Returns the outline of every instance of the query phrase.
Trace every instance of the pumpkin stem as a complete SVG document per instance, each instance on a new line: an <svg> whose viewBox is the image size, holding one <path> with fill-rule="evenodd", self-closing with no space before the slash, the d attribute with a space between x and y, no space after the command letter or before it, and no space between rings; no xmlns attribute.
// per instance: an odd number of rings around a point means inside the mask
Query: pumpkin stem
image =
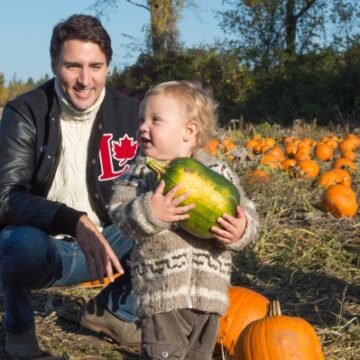
<svg viewBox="0 0 360 360"><path fill-rule="evenodd" d="M157 180L160 180L162 174L163 175L166 171L167 167L167 163L163 161L157 160L153 158L149 157L146 157L145 162L145 164L148 168L156 173Z"/></svg>
<svg viewBox="0 0 360 360"><path fill-rule="evenodd" d="M281 310L280 302L277 300L271 300L267 305L267 316L271 317L276 316L280 316L282 315Z"/></svg>

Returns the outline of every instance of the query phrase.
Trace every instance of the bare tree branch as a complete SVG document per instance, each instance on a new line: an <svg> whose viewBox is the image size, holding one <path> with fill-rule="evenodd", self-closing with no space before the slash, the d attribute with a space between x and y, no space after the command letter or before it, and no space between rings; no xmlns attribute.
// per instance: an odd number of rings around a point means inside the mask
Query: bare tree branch
<svg viewBox="0 0 360 360"><path fill-rule="evenodd" d="M135 2L131 0L124 0L127 1L129 3L130 3L136 6L141 7L149 11L150 11L150 8L148 6Z"/></svg>
<svg viewBox="0 0 360 360"><path fill-rule="evenodd" d="M303 13L305 13L313 6L316 1L317 0L307 0L306 3L306 5L294 16L296 20L297 20L305 14Z"/></svg>

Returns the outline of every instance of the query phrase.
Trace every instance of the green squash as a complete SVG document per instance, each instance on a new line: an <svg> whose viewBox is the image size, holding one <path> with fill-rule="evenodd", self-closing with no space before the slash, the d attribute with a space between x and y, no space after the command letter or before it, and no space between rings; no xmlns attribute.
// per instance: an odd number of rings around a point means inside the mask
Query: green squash
<svg viewBox="0 0 360 360"><path fill-rule="evenodd" d="M163 179L165 182L165 188L164 193L166 193L179 183L183 186L176 194L176 197L189 190L190 194L180 205L196 204L195 208L189 211L189 218L178 223L181 228L199 238L208 239L214 237L210 230L213 225L218 226L217 219L226 213L235 217L236 211L236 207L240 202L240 195L238 189L227 179L196 160L191 158L177 158L168 163L156 160L148 157L146 160L146 166L156 173L159 180Z"/></svg>

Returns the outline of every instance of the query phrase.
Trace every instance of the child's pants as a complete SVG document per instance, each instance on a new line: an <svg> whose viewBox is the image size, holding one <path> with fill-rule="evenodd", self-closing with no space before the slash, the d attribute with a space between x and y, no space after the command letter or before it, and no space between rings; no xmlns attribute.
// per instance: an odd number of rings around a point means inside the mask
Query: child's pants
<svg viewBox="0 0 360 360"><path fill-rule="evenodd" d="M169 312L157 314L141 319L142 338L141 355L140 360L186 360L211 360L215 344L218 328L219 315L190 309L180 309Z"/></svg>

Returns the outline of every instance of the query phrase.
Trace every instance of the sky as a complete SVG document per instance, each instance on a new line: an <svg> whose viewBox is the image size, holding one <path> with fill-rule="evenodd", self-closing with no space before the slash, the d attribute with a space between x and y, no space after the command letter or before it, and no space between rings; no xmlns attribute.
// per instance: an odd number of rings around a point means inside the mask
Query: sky
<svg viewBox="0 0 360 360"><path fill-rule="evenodd" d="M0 73L4 73L6 82L15 79L26 81L30 76L35 82L47 74L52 75L50 66L49 47L52 30L55 24L75 13L84 13L95 15L95 10L90 8L96 0L3 0L0 21ZM112 40L112 46L114 52L112 66L119 68L135 63L139 50L137 52L132 44L144 45L144 36L143 27L149 23L149 12L142 8L133 5L124 0L118 0L119 6L106 17L100 19L107 30ZM225 36L218 25L218 20L215 16L215 11L222 9L222 0L195 0L197 7L184 9L182 18L179 24L180 40L187 47L205 44L212 44L217 40L221 40Z"/></svg>

